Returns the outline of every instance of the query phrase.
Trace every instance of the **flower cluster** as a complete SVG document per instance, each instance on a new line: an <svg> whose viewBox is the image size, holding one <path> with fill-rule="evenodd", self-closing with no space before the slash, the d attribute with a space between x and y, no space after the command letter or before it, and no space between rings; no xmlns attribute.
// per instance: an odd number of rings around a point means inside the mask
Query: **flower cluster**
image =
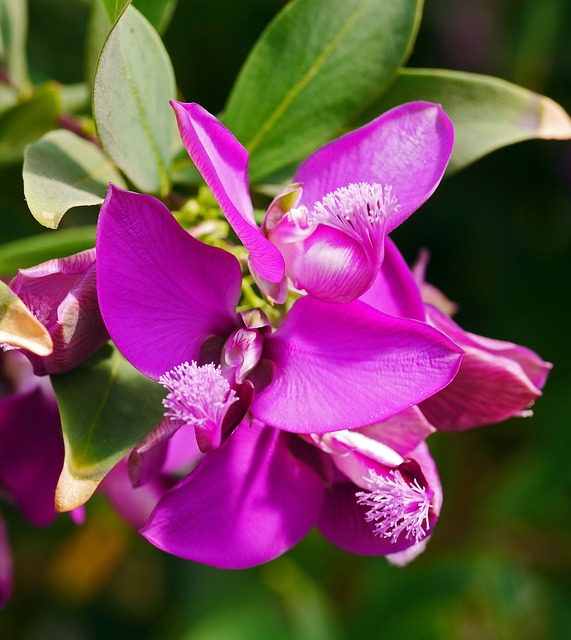
<svg viewBox="0 0 571 640"><path fill-rule="evenodd" d="M453 147L453 127L439 105L421 102L402 105L316 151L296 170L292 183L272 200L259 227L250 195L247 151L216 118L197 105L173 102L182 141L243 247L227 239L222 247L200 241L195 230L183 228L161 200L111 186L99 217L96 249L20 271L9 287L48 332L54 347L51 355L39 354L8 341L4 343L0 429L0 490L36 525L46 524L54 515L53 498L64 455L59 415L51 389L38 376L68 372L111 339L133 367L165 388L163 420L106 477L100 488L124 518L154 545L176 556L224 568L245 568L271 560L291 548L315 526L335 545L352 553L387 556L391 562L404 565L424 549L441 511L442 487L425 439L436 430L458 431L528 414L530 405L541 394L550 366L526 348L466 333L452 319L453 305L425 280L427 253L410 269L388 234L415 212L435 190L444 173ZM4 528L0 521L0 603L10 590L10 560ZM257 305L244 293L255 286Z"/></svg>
<svg viewBox="0 0 571 640"><path fill-rule="evenodd" d="M104 322L117 347L138 370L165 386L165 419L105 481L104 490L121 513L153 544L171 554L223 568L244 568L268 561L295 545L314 525L334 544L353 553L388 556L395 563L405 563L422 551L438 517L442 501L442 488L425 440L435 429L460 430L524 414L544 384L550 366L525 348L464 333L434 302L439 299L424 281L425 261L411 271L388 234L407 218L434 192L447 166L454 138L451 123L439 106L420 102L403 105L318 150L299 167L291 184L270 203L261 226L257 226L249 188L247 151L216 118L197 104L172 103L184 145L249 256L241 262L228 250L203 243L182 227L157 199L111 187L100 215L97 239L98 295ZM266 302L255 308L245 308L241 291L249 270Z"/></svg>

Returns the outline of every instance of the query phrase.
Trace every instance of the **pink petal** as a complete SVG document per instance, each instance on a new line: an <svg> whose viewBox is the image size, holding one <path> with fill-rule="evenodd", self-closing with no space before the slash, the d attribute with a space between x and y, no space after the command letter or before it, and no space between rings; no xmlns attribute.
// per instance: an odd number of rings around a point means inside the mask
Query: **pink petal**
<svg viewBox="0 0 571 640"><path fill-rule="evenodd" d="M373 534L373 525L365 520L367 508L357 503L356 494L358 487L351 482L333 484L326 493L324 505L318 523L319 530L333 544L351 553L362 555L389 555L398 554L410 548L412 557L417 554L411 549L423 550L423 544L414 544L412 539L406 540L402 534L397 543ZM436 468L424 442L412 454L412 458L419 464L428 486L433 493L429 535L438 517L442 502L442 491ZM374 463L370 464L374 468Z"/></svg>
<svg viewBox="0 0 571 640"><path fill-rule="evenodd" d="M249 158L246 150L230 132L212 115L196 103L184 103L170 101L175 112L182 140L190 156L217 200L228 221L250 254L250 258L253 268L261 278L273 283L280 283L284 274L284 263L280 253L262 233L256 225L249 190L247 167Z"/></svg>
<svg viewBox="0 0 571 640"><path fill-rule="evenodd" d="M238 262L232 255L220 249L203 244L183 230L165 206L153 197L125 191L112 186L101 210L97 234L97 272L99 301L103 318L112 338L125 357L144 374L155 379L183 362L199 359L201 345L208 337L215 335L226 338L236 325L236 308L241 292L241 274Z"/></svg>
<svg viewBox="0 0 571 640"><path fill-rule="evenodd" d="M54 347L53 352L50 356L42 357L26 352L37 375L44 375L48 373L62 373L74 368L106 343L109 337L102 319L98 304L95 277L95 248L64 258L55 259L27 269L21 269L11 283L11 287L36 316L47 328L52 338Z"/></svg>
<svg viewBox="0 0 571 640"><path fill-rule="evenodd" d="M511 417L529 415L528 407L540 395L551 365L543 361L532 351L511 343L493 340L465 332L449 318L429 305L427 309L431 321L466 351L457 376L449 386L422 404L421 409L433 425L442 430L463 430L502 421Z"/></svg>
<svg viewBox="0 0 571 640"><path fill-rule="evenodd" d="M246 568L266 562L280 555L299 542L315 524L322 504L323 490L322 481L315 471L292 454L289 445L291 436L255 423L251 426L243 422L224 446L207 455L197 468L161 499L142 534L157 547L180 557L222 568Z"/></svg>
<svg viewBox="0 0 571 640"><path fill-rule="evenodd" d="M310 208L325 195L348 184L361 182L376 183L391 187L401 207L388 220L387 233L398 226L427 200L440 182L452 152L453 142L453 128L449 119L439 106L424 102L412 102L392 109L364 126L324 146L302 163L295 175L294 181L303 183L303 193L301 203Z"/></svg>
<svg viewBox="0 0 571 640"><path fill-rule="evenodd" d="M324 303L306 296L295 303L281 327L266 339L263 357L273 364L273 377L269 385L256 395L251 409L252 415L268 424L289 431L304 433L318 433L359 427L381 421L427 398L447 385L457 373L462 351L441 333L423 323L388 316L359 301L341 305Z"/></svg>
<svg viewBox="0 0 571 640"><path fill-rule="evenodd" d="M399 317L421 320L425 321L425 311L420 291L411 271L393 241L388 236L385 240L385 251L383 263L375 281L371 287L360 299L375 308L385 313Z"/></svg>
<svg viewBox="0 0 571 640"><path fill-rule="evenodd" d="M435 428L430 424L417 406L413 406L393 416L382 422L359 429L359 433L384 444L392 448L405 458L410 456L411 452L430 435L435 432Z"/></svg>

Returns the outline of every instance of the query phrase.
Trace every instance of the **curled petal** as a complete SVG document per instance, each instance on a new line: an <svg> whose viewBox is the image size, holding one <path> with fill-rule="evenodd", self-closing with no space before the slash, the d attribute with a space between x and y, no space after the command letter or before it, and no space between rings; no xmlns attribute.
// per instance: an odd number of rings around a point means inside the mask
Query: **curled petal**
<svg viewBox="0 0 571 640"><path fill-rule="evenodd" d="M155 379L182 362L199 359L201 346L208 337L214 335L226 338L237 324L236 308L241 292L241 274L238 262L232 255L220 249L203 244L184 231L164 205L150 196L127 192L112 186L101 210L97 234L97 272L99 300L103 317L110 334L119 349L132 364L144 374Z"/></svg>
<svg viewBox="0 0 571 640"><path fill-rule="evenodd" d="M75 367L104 345L109 338L100 313L97 297L96 282L95 250L91 249L65 258L54 259L27 269L21 269L10 285L34 315L49 331L53 344L53 352L48 356L40 357L32 353L25 352L34 366L34 371L38 375L66 372Z"/></svg>
<svg viewBox="0 0 571 640"><path fill-rule="evenodd" d="M360 243L336 229L320 225L312 235L304 243L304 250L288 268L288 275L292 280L296 288L307 291L310 295L325 302L340 303L350 302L364 293L374 282L382 257L382 249L374 256L364 250Z"/></svg>
<svg viewBox="0 0 571 640"><path fill-rule="evenodd" d="M540 394L551 366L530 350L512 343L484 338L464 331L448 317L433 307L427 306L427 312L432 322L466 351L457 376L448 387L423 403L420 408L437 429L458 431L502 421L511 417L530 415L528 407Z"/></svg>
<svg viewBox="0 0 571 640"><path fill-rule="evenodd" d="M172 101L171 105L175 112L182 140L190 156L217 200L228 221L250 254L251 265L261 278L273 283L280 283L284 274L284 264L280 253L262 233L255 223L252 203L250 199L247 168L249 158L246 150L231 133L212 115L197 104Z"/></svg>
<svg viewBox="0 0 571 640"><path fill-rule="evenodd" d="M441 179L452 152L453 142L453 126L440 106L424 102L412 102L392 109L364 126L324 146L302 163L295 175L294 180L303 184L301 204L310 208L325 195L349 184L361 182L376 183L392 187L392 191L400 206L394 211L387 221L387 233L409 217L434 191Z"/></svg>
<svg viewBox="0 0 571 640"><path fill-rule="evenodd" d="M192 472L161 499L142 534L154 545L177 556L222 568L246 568L266 562L280 555L299 542L316 522L322 504L323 486L319 475L290 451L289 444L291 436L255 423L251 426L243 422L224 446L207 455Z"/></svg>
<svg viewBox="0 0 571 640"><path fill-rule="evenodd" d="M423 323L388 316L359 301L341 305L324 303L307 296L296 301L281 327L266 339L263 356L273 366L273 377L269 385L257 394L251 409L253 415L267 424L289 431L304 433L320 433L363 426L381 421L427 398L447 385L456 374L462 351L441 333Z"/></svg>

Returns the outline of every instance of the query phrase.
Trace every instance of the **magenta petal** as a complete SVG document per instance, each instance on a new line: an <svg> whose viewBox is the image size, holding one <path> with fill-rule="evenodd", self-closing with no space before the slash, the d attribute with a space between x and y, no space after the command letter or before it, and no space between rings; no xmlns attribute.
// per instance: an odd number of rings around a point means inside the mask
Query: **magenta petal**
<svg viewBox="0 0 571 640"><path fill-rule="evenodd" d="M247 170L249 157L246 150L231 133L210 113L195 103L170 102L175 112L182 140L190 156L217 200L228 221L250 254L250 258L253 268L261 278L278 284L284 276L284 263L280 253L262 233L255 223L253 208L249 193L248 174Z"/></svg>
<svg viewBox="0 0 571 640"><path fill-rule="evenodd" d="M55 517L55 490L63 466L64 454L63 441L55 396L37 385L32 391L4 398L0 402L0 489L12 498L26 519L36 526L45 526Z"/></svg>
<svg viewBox="0 0 571 640"><path fill-rule="evenodd" d="M394 243L388 236L385 240L385 251L383 263L375 281L371 287L360 299L375 308L385 313L399 317L421 320L425 321L425 311L419 288L410 269Z"/></svg>
<svg viewBox="0 0 571 640"><path fill-rule="evenodd" d="M511 343L484 338L464 331L448 317L432 307L427 307L430 320L466 351L457 376L449 386L422 404L421 409L433 425L439 429L458 431L499 422L512 417L529 415L528 407L540 394L551 366L530 350Z"/></svg>
<svg viewBox="0 0 571 640"><path fill-rule="evenodd" d="M11 551L6 528L4 521L0 514L0 609L3 608L9 599L12 591L13 571L13 567Z"/></svg>
<svg viewBox="0 0 571 640"><path fill-rule="evenodd" d="M232 255L220 249L203 244L183 230L165 206L153 197L125 191L112 186L101 210L97 234L97 271L99 302L104 320L112 338L125 357L144 374L155 379L183 362L199 359L201 345L211 334L226 338L236 325L236 308L241 292L241 274L238 262Z"/></svg>
<svg viewBox="0 0 571 640"><path fill-rule="evenodd" d="M315 524L322 504L323 486L319 475L290 451L289 444L291 436L255 423L251 426L243 422L224 446L207 455L197 468L161 499L142 534L157 547L180 557L222 568L235 569L246 568L266 562L280 555L299 542Z"/></svg>
<svg viewBox="0 0 571 640"><path fill-rule="evenodd" d="M324 303L306 296L295 303L281 327L266 340L263 356L273 364L273 379L255 398L251 410L254 416L265 423L289 431L305 433L318 433L359 427L381 421L427 398L447 385L457 373L462 351L440 332L423 323L388 316L359 301L341 305Z"/></svg>
<svg viewBox="0 0 571 640"><path fill-rule="evenodd" d="M416 210L433 192L442 178L452 152L454 134L452 124L440 106L424 102L412 102L392 109L364 126L324 146L302 163L294 177L294 182L301 182L303 186L302 204L310 208L324 196L338 188L353 183L365 182L391 186L400 207L388 220L387 233L395 228Z"/></svg>

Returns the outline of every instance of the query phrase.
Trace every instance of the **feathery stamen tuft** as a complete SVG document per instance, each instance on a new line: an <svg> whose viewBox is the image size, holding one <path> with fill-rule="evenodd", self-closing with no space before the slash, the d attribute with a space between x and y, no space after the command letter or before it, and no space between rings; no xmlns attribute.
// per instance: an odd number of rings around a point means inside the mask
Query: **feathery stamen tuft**
<svg viewBox="0 0 571 640"><path fill-rule="evenodd" d="M399 470L390 470L389 476L378 475L374 470L369 470L369 476L366 480L371 486L371 491L361 491L356 493L358 504L369 508L365 516L366 521L374 524L374 534L388 539L395 544L403 533L406 540L413 539L416 544L426 537L430 526L429 515L431 504L431 497L426 488L420 485L417 479L411 482L407 481Z"/></svg>

